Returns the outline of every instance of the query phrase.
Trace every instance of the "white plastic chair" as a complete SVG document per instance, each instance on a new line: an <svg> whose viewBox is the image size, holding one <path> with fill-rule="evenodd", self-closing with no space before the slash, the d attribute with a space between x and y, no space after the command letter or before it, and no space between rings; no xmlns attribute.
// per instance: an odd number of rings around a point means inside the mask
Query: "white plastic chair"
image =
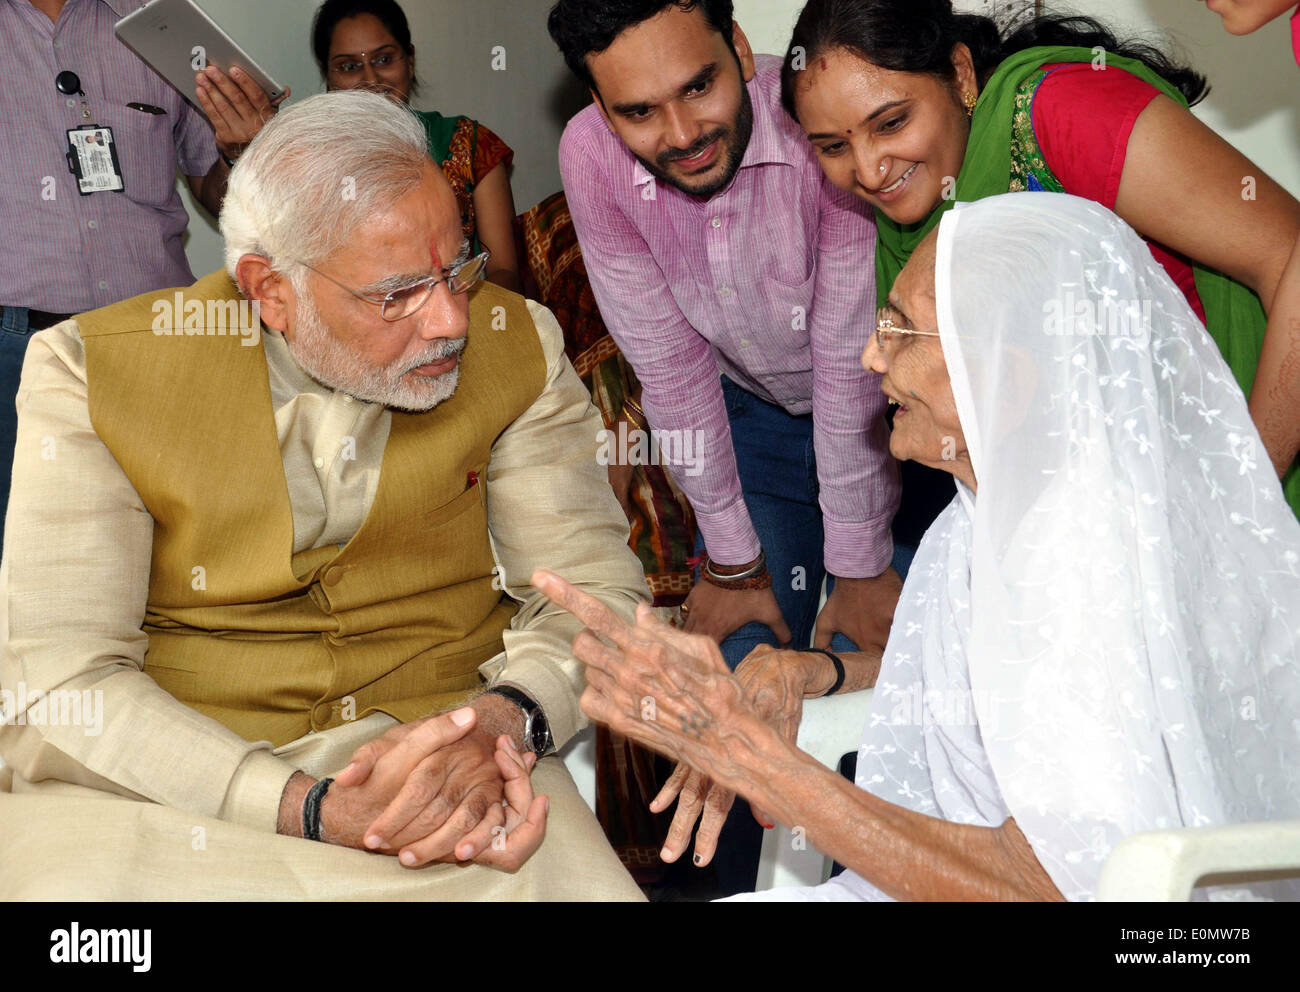
<svg viewBox="0 0 1300 992"><path fill-rule="evenodd" d="M565 765L575 783L582 798L594 814L596 807L596 732L594 725L590 724L568 741L557 753Z"/></svg>
<svg viewBox="0 0 1300 992"><path fill-rule="evenodd" d="M797 741L799 748L835 771L844 755L857 751L869 713L873 689L864 690L805 700ZM818 885L828 880L833 861L809 845L804 837L778 826L764 834L756 883L757 891L780 887Z"/></svg>
<svg viewBox="0 0 1300 992"><path fill-rule="evenodd" d="M1104 864L1097 895L1098 901L1187 901L1196 884L1222 884L1243 880L1243 874L1270 873L1270 877L1300 878L1300 820L1292 820L1152 831L1131 835L1116 845Z"/></svg>

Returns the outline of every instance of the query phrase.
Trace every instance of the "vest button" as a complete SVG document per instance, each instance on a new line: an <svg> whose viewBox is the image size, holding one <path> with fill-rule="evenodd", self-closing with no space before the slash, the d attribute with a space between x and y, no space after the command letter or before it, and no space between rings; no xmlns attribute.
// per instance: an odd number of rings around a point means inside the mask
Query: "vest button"
<svg viewBox="0 0 1300 992"><path fill-rule="evenodd" d="M342 580L344 573L344 569L339 566L332 566L327 569L322 577L322 584L332 587L337 585Z"/></svg>
<svg viewBox="0 0 1300 992"><path fill-rule="evenodd" d="M313 722L318 725L324 726L329 723L332 716L332 709L329 703L320 703L314 708L313 715Z"/></svg>

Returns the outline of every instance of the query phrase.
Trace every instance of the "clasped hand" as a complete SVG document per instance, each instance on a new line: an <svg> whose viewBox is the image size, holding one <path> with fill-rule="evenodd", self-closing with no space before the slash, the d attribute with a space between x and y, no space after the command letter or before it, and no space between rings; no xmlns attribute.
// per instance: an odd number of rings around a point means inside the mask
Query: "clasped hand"
<svg viewBox="0 0 1300 992"><path fill-rule="evenodd" d="M397 855L402 864L413 868L437 861L472 861L505 871L514 872L536 851L544 838L549 803L545 796L533 796L530 774L537 756L520 752L506 734L495 738L475 729L478 714L469 706L455 711L398 726L360 747L326 793L321 810L321 836L327 842Z"/></svg>

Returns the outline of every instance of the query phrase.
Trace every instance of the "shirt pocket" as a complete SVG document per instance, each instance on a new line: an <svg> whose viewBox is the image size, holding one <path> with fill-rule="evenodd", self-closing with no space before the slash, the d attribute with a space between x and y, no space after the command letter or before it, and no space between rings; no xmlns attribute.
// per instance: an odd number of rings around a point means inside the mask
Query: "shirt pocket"
<svg viewBox="0 0 1300 992"><path fill-rule="evenodd" d="M157 209L167 206L176 193L177 157L171 129L174 122L170 114L153 114L132 109L114 102L102 101L93 110L95 124L111 128L124 188L123 193L134 202Z"/></svg>
<svg viewBox="0 0 1300 992"><path fill-rule="evenodd" d="M758 351L758 356L750 356L746 364L754 372L788 373L794 371L805 371L811 368L809 325L813 316L816 275L815 270L797 283L787 284L772 280L765 283L763 305L767 318L766 327L770 328L761 348L749 348L749 352Z"/></svg>
<svg viewBox="0 0 1300 992"><path fill-rule="evenodd" d="M457 529L467 525L472 525L476 522L468 516L463 522L459 519L470 511L486 519L486 463L467 473L465 480L465 488L457 495L448 501L435 506L422 509L417 519L420 528L443 528L455 523Z"/></svg>

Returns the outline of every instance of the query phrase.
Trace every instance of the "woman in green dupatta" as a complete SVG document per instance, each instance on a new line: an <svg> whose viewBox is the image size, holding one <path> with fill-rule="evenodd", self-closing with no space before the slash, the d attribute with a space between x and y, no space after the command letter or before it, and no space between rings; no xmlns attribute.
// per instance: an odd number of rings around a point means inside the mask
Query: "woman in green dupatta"
<svg viewBox="0 0 1300 992"><path fill-rule="evenodd" d="M876 260L878 298L882 306L910 253L952 204L1018 190L1045 190L1086 196L1113 210L1139 232L1203 318L1245 395L1289 504L1300 516L1300 268L1286 265L1300 238L1300 203L1187 110L1207 92L1204 79L1148 46L1122 42L1092 18L1027 15L1002 30L987 17L954 13L950 0L812 0L799 16L783 73L785 107L804 128L830 181L874 205L879 233Z"/></svg>

